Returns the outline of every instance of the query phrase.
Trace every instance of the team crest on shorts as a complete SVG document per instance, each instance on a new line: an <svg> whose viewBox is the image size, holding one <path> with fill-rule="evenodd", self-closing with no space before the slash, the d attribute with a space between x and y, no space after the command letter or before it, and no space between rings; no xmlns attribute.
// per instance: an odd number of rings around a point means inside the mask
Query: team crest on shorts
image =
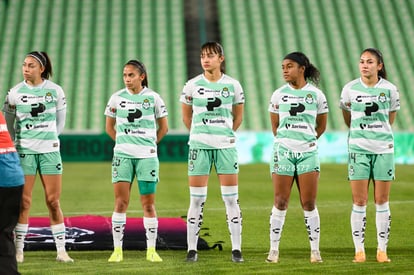
<svg viewBox="0 0 414 275"><path fill-rule="evenodd" d="M191 171L195 170L194 169L194 165L193 161L190 161L188 166L188 170Z"/></svg>
<svg viewBox="0 0 414 275"><path fill-rule="evenodd" d="M352 165L351 167L350 165L349 170L349 175L353 176L355 173L355 171Z"/></svg>
<svg viewBox="0 0 414 275"><path fill-rule="evenodd" d="M114 168L112 173L112 177L115 178L118 176L118 172L116 168Z"/></svg>

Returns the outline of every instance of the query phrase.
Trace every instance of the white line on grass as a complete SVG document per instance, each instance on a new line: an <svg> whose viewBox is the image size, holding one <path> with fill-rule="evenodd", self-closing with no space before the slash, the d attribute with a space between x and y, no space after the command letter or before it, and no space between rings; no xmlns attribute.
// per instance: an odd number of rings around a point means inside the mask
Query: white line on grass
<svg viewBox="0 0 414 275"><path fill-rule="evenodd" d="M65 211L64 214L66 216L91 215L112 215L113 211L111 210L109 211L99 211L79 212ZM325 203L318 204L318 209L337 207L351 207L352 202L348 203L338 202L334 201L324 202ZM241 211L255 211L259 210L264 211L270 211L272 206L244 207L241 204ZM157 213L170 213L172 212L182 214L186 214L188 210L187 208L183 208L179 209L171 209L165 210L161 209L157 209ZM409 200L405 201L390 201L390 206L397 205L414 204L414 200ZM225 207L213 208L209 208L207 204L205 207L206 211L225 211ZM127 213L134 214L141 214L144 212L141 210L128 210ZM46 212L37 212L32 214L32 216L46 216L49 214ZM297 209L301 206L297 203L289 206L289 209Z"/></svg>

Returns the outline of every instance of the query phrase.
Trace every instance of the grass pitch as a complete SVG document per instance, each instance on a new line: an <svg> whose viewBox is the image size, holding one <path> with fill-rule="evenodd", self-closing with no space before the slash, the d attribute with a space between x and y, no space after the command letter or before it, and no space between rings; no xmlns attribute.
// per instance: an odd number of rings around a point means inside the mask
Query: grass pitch
<svg viewBox="0 0 414 275"><path fill-rule="evenodd" d="M321 237L320 246L323 263L310 265L309 258L310 250L301 210L296 185L293 189L280 245L280 263L274 264L264 263L269 247L269 216L273 201L273 189L267 164L241 166L239 178L240 203L243 215L243 240L242 249L245 262L237 264L231 262L231 246L225 219L224 205L221 199L218 180L214 172L210 178L207 201L205 207L202 237L211 245L222 240L223 250L199 251L199 261L195 263L185 263L186 250L159 250L163 263L150 263L145 260L145 251L124 251L124 261L120 263L107 263L111 251L68 251L75 262L71 264L56 263L54 251L30 251L25 253L25 262L19 265L19 271L23 274L266 274L270 273L293 274L341 274L345 273L360 274L414 274L414 220L411 215L414 204L414 170L412 166L397 165L397 178L392 187L390 202L392 218L391 235L388 250L392 263L382 264L375 261L376 245L375 212L372 184L370 188L370 199L367 211L366 248L367 262L360 264L351 263L354 253L349 221L352 203L350 188L346 178L346 165L322 165L317 204L321 219ZM65 163L61 204L65 216L96 215L111 216L114 200L110 174L111 165L108 161L100 163ZM159 217L178 217L186 215L189 199L185 163L161 163L160 181L157 191L156 206ZM42 188L39 180L35 186L31 216L48 216ZM142 213L136 184L133 185L128 217L141 217Z"/></svg>

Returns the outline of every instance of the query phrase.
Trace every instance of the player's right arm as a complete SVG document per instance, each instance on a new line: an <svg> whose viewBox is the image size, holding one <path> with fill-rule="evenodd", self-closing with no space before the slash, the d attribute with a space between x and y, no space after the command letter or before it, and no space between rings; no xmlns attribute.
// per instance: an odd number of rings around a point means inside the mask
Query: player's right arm
<svg viewBox="0 0 414 275"><path fill-rule="evenodd" d="M349 86L351 86L353 82L351 82L346 85L343 88L341 92L340 101L339 107L342 109L342 113L344 121L348 128L350 128L351 124L351 100L349 94Z"/></svg>
<svg viewBox="0 0 414 275"><path fill-rule="evenodd" d="M351 120L351 113L348 111L344 109L342 109L343 118L345 123L348 127L349 128L350 128Z"/></svg>
<svg viewBox="0 0 414 275"><path fill-rule="evenodd" d="M182 103L182 112L183 120L184 124L189 131L191 129L192 119L192 105L187 105L189 104Z"/></svg>
<svg viewBox="0 0 414 275"><path fill-rule="evenodd" d="M279 126L279 114L275 113L272 113L271 111L270 116L271 123L273 135L276 136L277 134L277 130Z"/></svg>
<svg viewBox="0 0 414 275"><path fill-rule="evenodd" d="M279 118L279 99L280 93L276 92L279 90L276 90L272 95L269 103L268 110L270 114L270 119L272 130L273 135L276 137L278 128L280 123Z"/></svg>
<svg viewBox="0 0 414 275"><path fill-rule="evenodd" d="M10 95L10 91L9 91L6 97L5 102L3 108L3 112L6 122L9 133L13 141L15 138L15 129L16 111L16 107L17 106L12 103L12 96Z"/></svg>
<svg viewBox="0 0 414 275"><path fill-rule="evenodd" d="M115 126L116 122L116 118L110 117L111 116L106 116L106 125L105 130L106 128L106 132L115 142L116 138L116 131Z"/></svg>

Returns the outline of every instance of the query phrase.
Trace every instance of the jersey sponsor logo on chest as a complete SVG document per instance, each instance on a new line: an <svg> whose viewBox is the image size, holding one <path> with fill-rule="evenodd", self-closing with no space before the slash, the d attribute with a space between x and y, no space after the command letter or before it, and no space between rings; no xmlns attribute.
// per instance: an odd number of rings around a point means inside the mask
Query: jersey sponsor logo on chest
<svg viewBox="0 0 414 275"><path fill-rule="evenodd" d="M216 97L221 96L225 98L229 97L230 96L230 92L228 88L226 87L225 87L221 90L205 89L207 88L201 87L197 90L197 92L198 94L203 97Z"/></svg>
<svg viewBox="0 0 414 275"><path fill-rule="evenodd" d="M49 92L44 95L22 95L20 98L20 102L24 104L26 103L30 103L43 101L49 103L53 101L53 97L51 93Z"/></svg>
<svg viewBox="0 0 414 275"><path fill-rule="evenodd" d="M281 101L285 103L304 103L311 104L315 102L315 100L312 95L313 94L308 94L305 96L300 96L290 95L286 95L281 97Z"/></svg>
<svg viewBox="0 0 414 275"><path fill-rule="evenodd" d="M122 109L129 109L133 108L144 109L149 109L151 106L152 105L149 99L145 99L141 102L137 102L122 100L124 101L120 101L119 106Z"/></svg>
<svg viewBox="0 0 414 275"><path fill-rule="evenodd" d="M388 100L386 94L382 92L378 95L358 95L354 98L354 102L355 101L359 103L373 102L375 101L383 103L387 101Z"/></svg>

